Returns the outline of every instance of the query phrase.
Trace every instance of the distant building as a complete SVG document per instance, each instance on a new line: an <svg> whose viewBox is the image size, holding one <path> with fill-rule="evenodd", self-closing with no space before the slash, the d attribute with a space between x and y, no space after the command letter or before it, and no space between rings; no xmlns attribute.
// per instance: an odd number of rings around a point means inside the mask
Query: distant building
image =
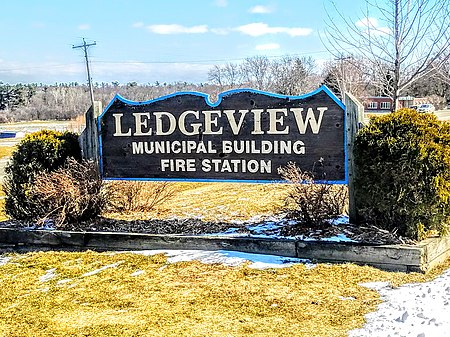
<svg viewBox="0 0 450 337"><path fill-rule="evenodd" d="M365 113L387 113L392 111L393 107L393 102L392 98L388 97L376 96L378 97L368 97L364 98L364 105Z"/></svg>
<svg viewBox="0 0 450 337"><path fill-rule="evenodd" d="M365 113L390 113L393 109L393 99L389 97L379 96L374 97L370 97L364 98L364 103ZM415 105L422 103L421 101L427 99L418 99L411 96L404 96L398 98L398 105L397 109L404 108L410 108Z"/></svg>
<svg viewBox="0 0 450 337"><path fill-rule="evenodd" d="M412 106L416 106L418 105L415 98L411 96L404 96L398 98L399 102L399 108L411 108Z"/></svg>

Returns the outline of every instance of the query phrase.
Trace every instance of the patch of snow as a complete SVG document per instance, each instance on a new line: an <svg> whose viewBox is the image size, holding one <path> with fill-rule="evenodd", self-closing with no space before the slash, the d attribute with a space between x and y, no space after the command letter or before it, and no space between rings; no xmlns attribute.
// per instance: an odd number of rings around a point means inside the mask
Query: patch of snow
<svg viewBox="0 0 450 337"><path fill-rule="evenodd" d="M338 242L359 242L348 237L344 234L337 234L336 236L328 237L323 237L317 238L304 236L304 235L295 236L283 237L286 239L293 239L305 241L317 241ZM275 236L278 237L280 236Z"/></svg>
<svg viewBox="0 0 450 337"><path fill-rule="evenodd" d="M247 229L256 233L259 234L263 233L264 231L273 230L278 230L280 227L280 225L273 221L266 221L266 222L253 226L248 226Z"/></svg>
<svg viewBox="0 0 450 337"><path fill-rule="evenodd" d="M320 241L343 242L358 242L358 241L351 239L342 233L327 238L319 237L311 237L302 235L294 236L282 236L280 233L282 228L287 225L292 226L298 223L296 219L290 219L286 218L286 214L277 214L279 215L267 216L258 215L253 217L246 221L239 220L231 221L231 223L242 226L239 228L232 227L223 232L205 234L202 236L219 236L240 237L263 238L284 239L288 239L308 241ZM341 225L349 223L349 219L346 214L329 221L334 225ZM247 232L238 232L246 224L245 228Z"/></svg>
<svg viewBox="0 0 450 337"><path fill-rule="evenodd" d="M229 236L233 235L233 237L236 233L238 235L240 234L236 232L240 229L238 228L237 228L231 227L233 228L229 228L224 232L204 234L203 236Z"/></svg>
<svg viewBox="0 0 450 337"><path fill-rule="evenodd" d="M360 284L360 285L368 288L374 290L378 291L378 292L383 289L391 289L391 283L389 282L368 282Z"/></svg>
<svg viewBox="0 0 450 337"><path fill-rule="evenodd" d="M168 256L168 262L170 263L183 262L197 260L203 263L212 264L216 263L231 266L237 266L250 261L250 268L260 269L289 267L295 264L303 263L311 265L309 261L304 259L284 257L269 255L256 254L222 250L216 251L192 250L148 250L146 251L134 251L133 253L148 255L164 254Z"/></svg>
<svg viewBox="0 0 450 337"><path fill-rule="evenodd" d="M130 276L135 277L141 275L145 273L146 272L142 270L138 270L136 271L131 274L130 275Z"/></svg>
<svg viewBox="0 0 450 337"><path fill-rule="evenodd" d="M52 230L56 230L56 228L54 225L54 221L51 219L45 219L42 225L40 226L33 224L29 226L24 226L23 229L26 230L47 230L51 231Z"/></svg>
<svg viewBox="0 0 450 337"><path fill-rule="evenodd" d="M57 276L56 272L56 268L52 268L52 269L47 270L45 274L39 277L39 281L42 283L47 282L51 280Z"/></svg>
<svg viewBox="0 0 450 337"><path fill-rule="evenodd" d="M57 281L57 284L60 285L65 284L73 281L71 280L73 279L64 279Z"/></svg>
<svg viewBox="0 0 450 337"><path fill-rule="evenodd" d="M333 225L338 225L349 224L349 217L346 215L342 215L338 217L330 220L330 223Z"/></svg>
<svg viewBox="0 0 450 337"><path fill-rule="evenodd" d="M4 264L8 263L11 258L9 257L0 257L0 266L4 265Z"/></svg>
<svg viewBox="0 0 450 337"><path fill-rule="evenodd" d="M86 274L81 275L81 277L87 277L95 275L107 269L111 268L115 268L124 262L122 261L121 261L108 265L104 266L98 269L94 270L90 272L84 273Z"/></svg>
<svg viewBox="0 0 450 337"><path fill-rule="evenodd" d="M53 230L57 229L55 228L53 219L45 219L41 227L37 228L39 229L46 230Z"/></svg>
<svg viewBox="0 0 450 337"><path fill-rule="evenodd" d="M349 337L389 337L387 336L441 337L448 336L450 328L450 315L448 314L450 307L450 269L431 282L405 285L394 289L389 286L389 283L383 282L367 283L362 285L378 291L383 301L378 307L377 311L370 313L366 315L366 323L363 328L351 331Z"/></svg>

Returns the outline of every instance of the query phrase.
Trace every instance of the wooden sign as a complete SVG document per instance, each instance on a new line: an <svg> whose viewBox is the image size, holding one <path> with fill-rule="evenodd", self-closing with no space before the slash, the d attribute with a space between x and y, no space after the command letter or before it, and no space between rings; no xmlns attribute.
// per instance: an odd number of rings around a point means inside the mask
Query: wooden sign
<svg viewBox="0 0 450 337"><path fill-rule="evenodd" d="M208 95L200 93L177 93L144 102L129 101L117 95L99 117L100 162L102 174L105 179L226 181L268 182L280 180L278 168L286 166L288 162L294 162L303 170L314 172L315 180L326 180L333 183L347 183L345 113L344 105L324 86L314 92L301 96L285 96L247 89L229 91L219 94L217 103L210 103Z"/></svg>

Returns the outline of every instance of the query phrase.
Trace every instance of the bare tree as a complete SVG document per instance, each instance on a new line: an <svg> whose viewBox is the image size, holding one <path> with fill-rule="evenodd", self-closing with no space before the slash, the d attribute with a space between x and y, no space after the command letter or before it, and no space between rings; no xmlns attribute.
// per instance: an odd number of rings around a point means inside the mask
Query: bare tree
<svg viewBox="0 0 450 337"><path fill-rule="evenodd" d="M249 85L259 90L269 90L271 82L271 64L269 59L265 56L254 56L245 59L241 65L241 70L243 78L247 83Z"/></svg>
<svg viewBox="0 0 450 337"><path fill-rule="evenodd" d="M314 71L316 67L314 59L310 57L301 57L289 56L287 55L278 60L274 60L271 64L272 78L272 90L281 94L290 95L296 95L308 92L315 88L318 84L314 76L315 75Z"/></svg>
<svg viewBox="0 0 450 337"><path fill-rule="evenodd" d="M223 67L223 71L225 78L226 84L232 87L238 84L241 80L242 74L238 65L234 63L228 63Z"/></svg>
<svg viewBox="0 0 450 337"><path fill-rule="evenodd" d="M335 7L339 19L334 19L329 12L328 19L328 25L325 44L335 57L340 57L343 53L356 55L368 61L373 74L373 84L384 90L394 101L394 110L398 105L398 98L411 84L421 79L435 69L440 68L450 57L450 23L449 4L448 0L382 0L376 1L366 0L363 15L357 22L346 16Z"/></svg>
<svg viewBox="0 0 450 337"><path fill-rule="evenodd" d="M364 60L355 58L351 56L347 56L338 58L332 61L327 62L324 66L323 73L324 83L332 89L339 97L343 98L345 92L350 93L356 97L361 98L365 96L369 89L370 77L368 76L367 65Z"/></svg>
<svg viewBox="0 0 450 337"><path fill-rule="evenodd" d="M216 64L209 70L208 75L208 80L211 82L220 86L222 90L227 87L233 87L237 85L241 82L241 70L238 64L232 63L228 63L222 66Z"/></svg>
<svg viewBox="0 0 450 337"><path fill-rule="evenodd" d="M208 72L208 81L209 81L220 86L223 86L224 74L223 68L219 65L214 65Z"/></svg>
<svg viewBox="0 0 450 337"><path fill-rule="evenodd" d="M286 55L279 59L271 60L266 56L255 56L247 58L241 63L228 63L222 66L218 65L214 65L208 72L208 78L211 83L219 86L220 90L239 87L252 87L259 90L272 91L287 95L296 95L308 92L318 87L322 80L316 72L317 67L313 58L309 57L302 57Z"/></svg>
<svg viewBox="0 0 450 337"><path fill-rule="evenodd" d="M439 78L442 81L448 85L450 85L450 58L447 58L443 63L442 61L442 65L440 68L436 69L436 74Z"/></svg>

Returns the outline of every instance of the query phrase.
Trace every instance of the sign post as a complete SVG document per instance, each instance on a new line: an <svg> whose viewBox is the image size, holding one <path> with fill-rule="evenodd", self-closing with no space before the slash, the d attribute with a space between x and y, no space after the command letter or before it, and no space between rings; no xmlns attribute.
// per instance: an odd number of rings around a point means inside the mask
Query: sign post
<svg viewBox="0 0 450 337"><path fill-rule="evenodd" d="M295 162L302 170L312 172L316 180L344 184L348 182L347 165L345 107L327 87L323 86L314 92L301 96L285 96L248 89L234 90L219 94L217 102L211 103L207 94L195 93L177 93L144 102L129 101L117 95L98 118L101 171L104 179L159 180L271 182L280 180L277 168L286 166L288 162Z"/></svg>

